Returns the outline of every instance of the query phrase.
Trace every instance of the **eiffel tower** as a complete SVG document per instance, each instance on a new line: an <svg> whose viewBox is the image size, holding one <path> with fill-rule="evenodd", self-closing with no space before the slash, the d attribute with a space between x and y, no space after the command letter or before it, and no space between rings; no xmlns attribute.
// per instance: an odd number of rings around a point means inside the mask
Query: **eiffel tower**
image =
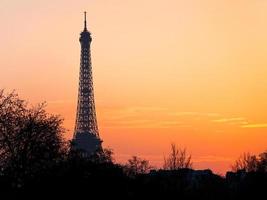
<svg viewBox="0 0 267 200"><path fill-rule="evenodd" d="M81 150L84 155L90 155L99 150L102 150L102 141L99 136L99 132L97 122L95 106L93 84L92 70L91 59L91 55L90 48L92 39L91 34L87 29L86 12L84 12L84 30L80 33L80 37L79 39L81 46L80 68L79 79L78 100L77 107L76 120L74 133L73 138L73 148L77 150Z"/></svg>

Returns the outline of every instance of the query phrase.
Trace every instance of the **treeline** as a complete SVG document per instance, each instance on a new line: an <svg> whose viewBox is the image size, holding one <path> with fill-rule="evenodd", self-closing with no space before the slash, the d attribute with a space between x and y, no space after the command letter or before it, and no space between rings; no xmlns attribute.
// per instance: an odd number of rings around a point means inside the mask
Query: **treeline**
<svg viewBox="0 0 267 200"><path fill-rule="evenodd" d="M103 198L109 199L113 198L118 199L190 199L232 199L266 197L267 181L267 151L257 156L246 154L239 158L233 166L233 172L228 172L225 178L214 174L209 170L193 170L191 156L187 154L186 149L181 149L172 143L170 154L164 160L164 168L159 170L152 167L147 160L134 156L124 165L114 163L112 149L103 149L88 157L81 156L81 152L71 150L71 143L64 140L65 130L62 126L62 119L58 116L48 114L44 108L45 104L30 107L14 93L5 94L3 90L0 90L0 198L7 199L15 198L19 199L24 198L63 198L67 197L88 199Z"/></svg>

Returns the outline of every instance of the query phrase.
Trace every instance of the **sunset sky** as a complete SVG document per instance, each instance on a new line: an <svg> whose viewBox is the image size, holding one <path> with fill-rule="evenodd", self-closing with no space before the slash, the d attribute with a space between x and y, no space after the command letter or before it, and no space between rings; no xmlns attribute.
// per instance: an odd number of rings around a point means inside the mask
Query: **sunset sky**
<svg viewBox="0 0 267 200"><path fill-rule="evenodd" d="M47 110L51 113L60 114L65 120L64 124L68 131L66 138L70 139L73 133L76 111L80 50L79 35L83 28L83 12L87 10L88 28L92 34L93 40L91 47L96 105L99 129L104 146L113 148L117 162L126 162L133 154L150 160L152 165L161 167L164 155L168 154L171 142L186 148L193 158L193 167L197 169L211 168L215 173L224 173L242 152L251 152L257 154L267 149L267 1L261 0L114 0L0 0L0 87L10 92L14 89L31 104L46 101L48 105Z"/></svg>

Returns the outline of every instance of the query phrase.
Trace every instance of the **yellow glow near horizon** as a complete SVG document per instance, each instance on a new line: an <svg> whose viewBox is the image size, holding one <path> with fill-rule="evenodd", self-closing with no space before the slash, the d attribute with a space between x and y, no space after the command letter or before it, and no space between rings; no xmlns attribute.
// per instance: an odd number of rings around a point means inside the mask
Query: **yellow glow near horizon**
<svg viewBox="0 0 267 200"><path fill-rule="evenodd" d="M195 168L210 168L217 172L222 173L229 169L230 164L244 151L250 151L257 154L267 148L267 12L267 1L256 0L252 1L248 0L189 0L185 1L179 0L116 0L106 1L102 0L52 1L16 0L12 1L2 0L0 10L0 21L1 25L0 40L0 87L9 90L15 89L24 98L33 103L47 101L49 112L61 114L65 119L65 125L68 130L67 138L71 138L75 119L80 51L79 34L83 27L83 11L88 10L88 28L92 33L93 38L92 49L92 57L96 104L100 133L105 145L114 149L117 160L124 162L132 155L138 155L148 159L155 165L160 166L170 147L172 141L185 148L192 154Z"/></svg>

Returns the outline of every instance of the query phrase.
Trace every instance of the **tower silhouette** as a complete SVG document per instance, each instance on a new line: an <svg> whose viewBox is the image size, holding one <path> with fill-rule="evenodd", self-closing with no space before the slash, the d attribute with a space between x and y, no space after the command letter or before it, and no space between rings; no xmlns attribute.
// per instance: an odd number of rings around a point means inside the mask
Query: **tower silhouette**
<svg viewBox="0 0 267 200"><path fill-rule="evenodd" d="M80 150L86 154L84 155L89 155L93 153L98 150L102 150L101 144L102 142L99 136L96 114L94 96L93 83L92 70L91 59L91 55L90 48L92 39L91 34L87 29L86 12L84 12L84 30L81 32L79 40L81 45L80 70L79 75L79 81L78 98L76 118L75 128L74 132L73 141L73 148Z"/></svg>

